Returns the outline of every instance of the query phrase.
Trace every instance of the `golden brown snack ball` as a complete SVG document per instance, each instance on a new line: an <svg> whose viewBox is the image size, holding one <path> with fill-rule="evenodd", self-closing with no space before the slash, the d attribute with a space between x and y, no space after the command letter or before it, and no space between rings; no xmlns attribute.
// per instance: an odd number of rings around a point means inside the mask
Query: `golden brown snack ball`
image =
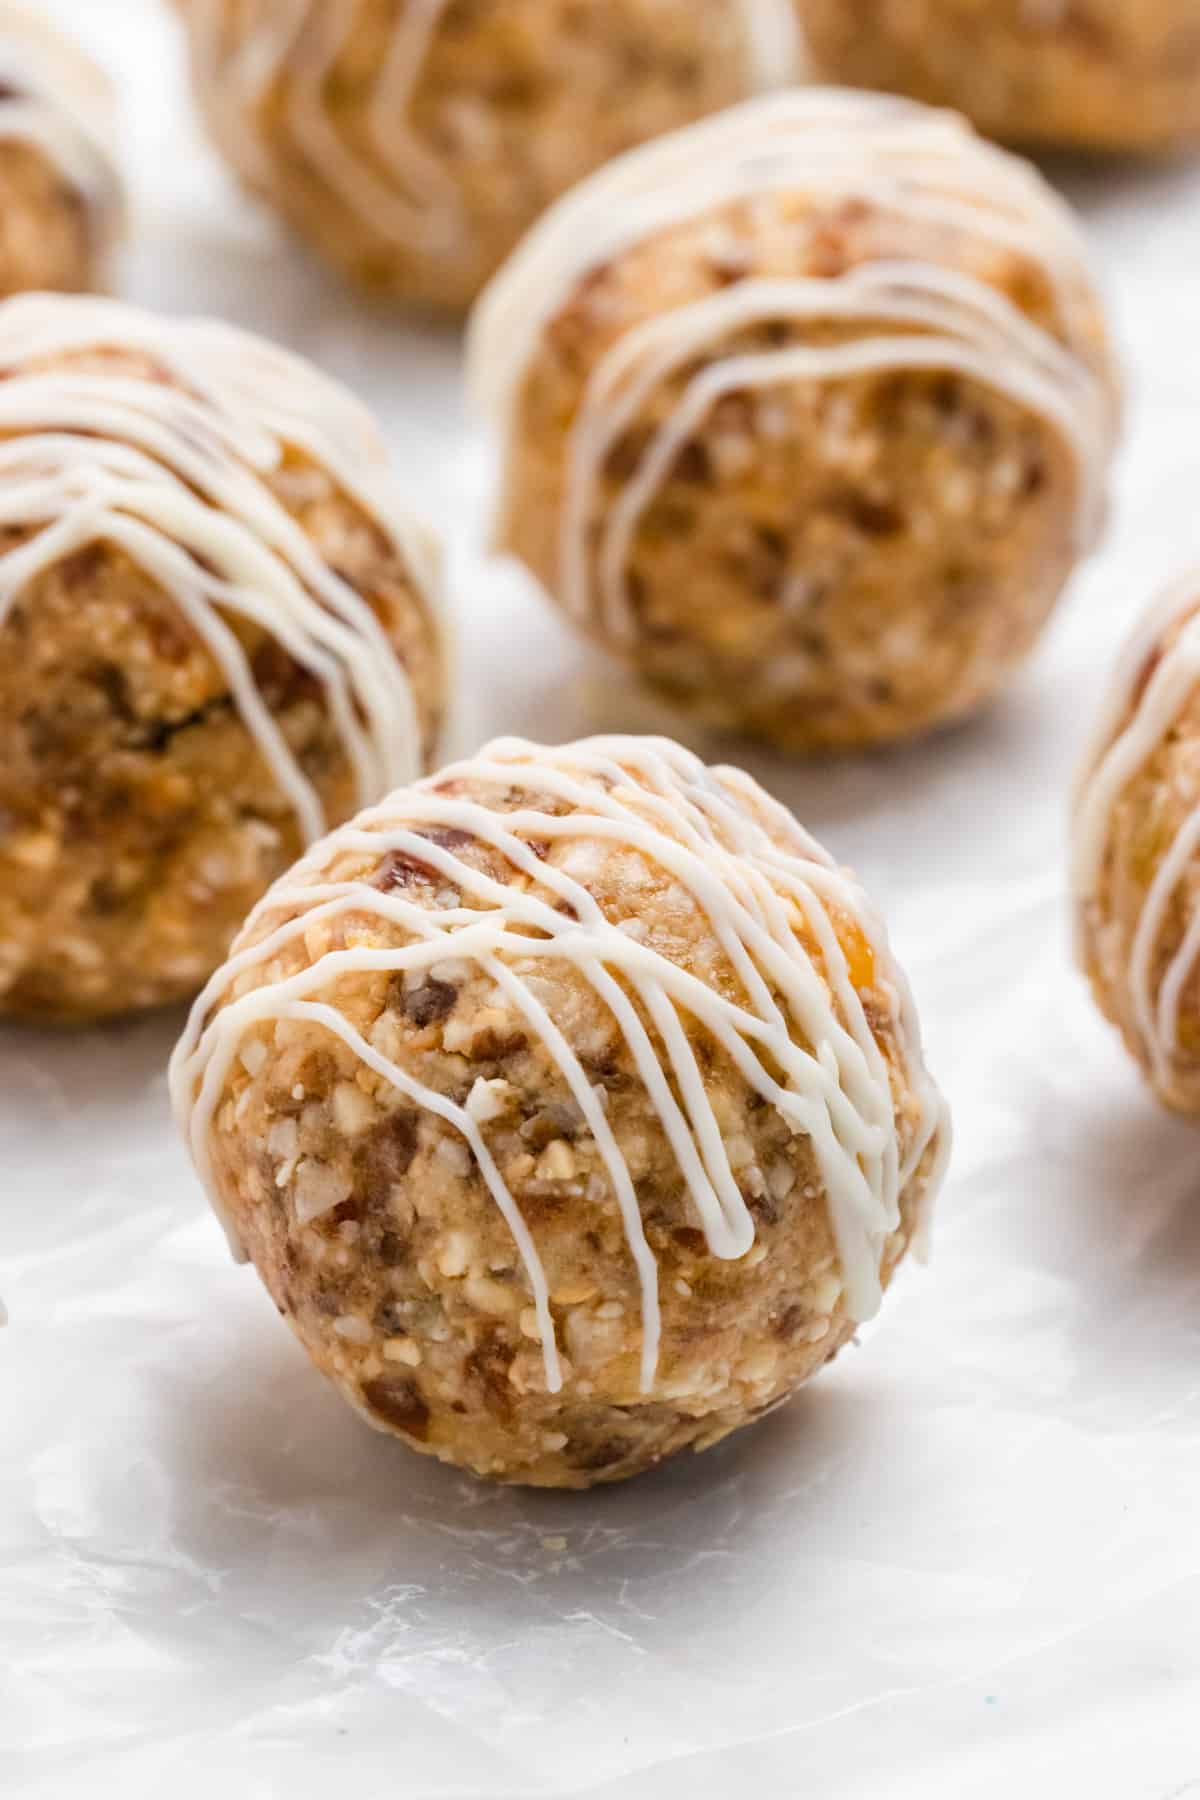
<svg viewBox="0 0 1200 1800"><path fill-rule="evenodd" d="M795 0L812 62L823 79L888 90L964 111L981 130L1007 141L1106 152L1162 152L1200 141L1200 20L1194 0Z"/></svg>
<svg viewBox="0 0 1200 1800"><path fill-rule="evenodd" d="M397 498L381 440L356 401L297 358L222 324L158 319L109 301L29 295L0 306L0 1012L47 1020L83 1020L192 996L220 961L247 910L308 842L428 763L442 707L443 668L435 610L436 556Z"/></svg>
<svg viewBox="0 0 1200 1800"><path fill-rule="evenodd" d="M503 1481L578 1488L631 1475L686 1447L703 1449L773 1407L831 1358L870 1314L928 1213L949 1145L945 1107L925 1070L911 998L877 917L853 879L744 773L705 765L670 740L613 736L550 749L509 739L394 795L328 839L270 891L196 1006L171 1068L176 1111L220 1216L317 1365L371 1424L438 1458Z"/></svg>
<svg viewBox="0 0 1200 1800"><path fill-rule="evenodd" d="M1199 570L1173 584L1139 624L1114 671L1094 745L1085 762L1075 799L1072 879L1078 957L1102 1012L1117 1028L1160 1099L1179 1112L1200 1116L1200 574Z"/></svg>
<svg viewBox="0 0 1200 1800"><path fill-rule="evenodd" d="M534 231L480 301L473 321L469 378L500 439L499 545L521 559L579 626L703 721L801 751L885 743L964 716L989 698L1030 652L1076 562L1097 536L1116 421L1116 385L1101 312L1075 227L1065 208L1029 166L978 140L959 119L893 99L825 89L765 97L627 156L563 199Z"/></svg>
<svg viewBox="0 0 1200 1800"><path fill-rule="evenodd" d="M0 298L27 290L78 292L105 286L124 215L124 189L115 160L117 122L114 96L106 77L88 57L33 11L5 2L0 5Z"/></svg>
<svg viewBox="0 0 1200 1800"><path fill-rule="evenodd" d="M376 293L456 309L464 307L540 212L567 187L620 151L790 77L795 67L796 30L790 0L299 0L175 0L190 42L196 95L212 136L236 171L330 262Z"/></svg>

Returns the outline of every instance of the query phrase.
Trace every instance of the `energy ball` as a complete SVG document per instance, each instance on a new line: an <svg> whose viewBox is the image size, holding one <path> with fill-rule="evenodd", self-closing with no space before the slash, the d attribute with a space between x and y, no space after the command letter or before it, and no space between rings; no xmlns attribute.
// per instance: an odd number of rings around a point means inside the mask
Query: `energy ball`
<svg viewBox="0 0 1200 1800"><path fill-rule="evenodd" d="M794 73L797 42L792 0L298 0L176 0L191 45L195 91L212 136L235 170L329 261L370 291L445 308L463 309L544 207L569 186L622 150L715 110Z"/></svg>
<svg viewBox="0 0 1200 1800"><path fill-rule="evenodd" d="M47 1020L84 1020L192 996L222 959L246 912L306 844L429 764L442 706L443 668L435 605L437 562L432 541L398 499L382 442L357 402L302 361L224 324L158 319L109 301L29 295L0 306L0 1012Z"/></svg>
<svg viewBox="0 0 1200 1800"><path fill-rule="evenodd" d="M889 98L816 89L766 97L622 158L565 198L535 229L480 302L471 330L470 373L477 406L497 423L502 471L497 541L526 564L575 622L703 721L797 750L855 747L901 738L968 714L990 696L1029 653L1076 561L1097 536L1116 421L1116 381L1081 241L1068 211L1029 166L979 141L959 119Z"/></svg>
<svg viewBox="0 0 1200 1800"><path fill-rule="evenodd" d="M1122 655L1105 704L1094 748L1085 763L1075 799L1072 880L1078 958L1103 1013L1118 1029L1161 1100L1179 1112L1200 1116L1200 569L1171 587L1140 623Z"/></svg>
<svg viewBox="0 0 1200 1800"><path fill-rule="evenodd" d="M1200 138L1200 25L1195 0L796 0L812 61L828 79L863 87L887 89L960 109L987 133L1010 141L1109 152L1161 152Z"/></svg>
<svg viewBox="0 0 1200 1800"><path fill-rule="evenodd" d="M103 286L124 219L123 185L114 160L116 127L114 95L104 74L73 44L23 7L4 3L0 5L0 298L25 290L79 292Z"/></svg>
<svg viewBox="0 0 1200 1800"><path fill-rule="evenodd" d="M949 1143L945 1108L925 1069L912 1002L878 919L856 882L744 773L706 765L668 740L612 736L551 749L507 739L391 797L322 843L261 902L197 1005L171 1066L176 1111L218 1212L315 1362L368 1422L443 1460L503 1481L576 1488L629 1476L688 1446L701 1450L776 1405L832 1357L870 1315L927 1215Z"/></svg>

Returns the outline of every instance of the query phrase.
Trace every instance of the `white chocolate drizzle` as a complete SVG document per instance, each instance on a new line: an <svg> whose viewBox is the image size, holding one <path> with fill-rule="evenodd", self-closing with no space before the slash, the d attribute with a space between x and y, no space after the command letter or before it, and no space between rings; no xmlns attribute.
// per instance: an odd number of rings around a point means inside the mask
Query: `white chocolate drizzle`
<svg viewBox="0 0 1200 1800"><path fill-rule="evenodd" d="M412 125L413 98L449 0L397 0L392 31L365 113L365 150L358 149L338 128L328 107L328 85L363 23L359 0L245 0L234 33L225 0L189 0L186 9L200 91L219 123L219 135L236 149L236 159L259 185L270 186L270 172L259 123L261 108L281 79L288 82L287 123L296 145L342 203L372 235L383 241L448 254L465 241L470 229L456 182ZM790 78L798 62L798 37L792 0L734 0L744 25L749 88L773 86Z"/></svg>
<svg viewBox="0 0 1200 1800"><path fill-rule="evenodd" d="M738 0L743 17L750 53L754 87L761 92L784 86L800 76L803 52L796 0Z"/></svg>
<svg viewBox="0 0 1200 1800"><path fill-rule="evenodd" d="M1093 744L1081 768L1074 799L1071 881L1078 959L1086 966L1089 917L1100 896L1114 810L1131 783L1160 748L1200 685L1200 568L1172 584L1139 621L1123 649L1101 714ZM1171 1064L1178 1051L1180 1001L1200 957L1200 912L1192 918L1155 991L1156 957L1173 897L1200 852L1200 806L1192 808L1160 862L1144 898L1132 939L1128 971L1135 1023L1158 1087L1171 1087Z"/></svg>
<svg viewBox="0 0 1200 1800"><path fill-rule="evenodd" d="M724 393L792 382L821 383L903 369L957 372L1005 396L1047 423L1067 448L1077 473L1079 549L1090 549L1103 520L1105 475L1117 430L1115 396L1086 353L1093 332L1086 311L1091 288L1082 238L1067 208L1026 163L980 140L958 117L898 99L829 88L769 95L631 152L579 185L544 216L480 299L472 320L468 350L468 388L510 451L517 399L540 338L587 272L664 231L739 203L789 193L811 196L830 208L856 200L901 220L930 223L1023 254L1047 272L1066 339L1061 342L983 280L928 260L861 263L836 279L749 277L644 321L619 337L591 371L570 435L559 548L559 598L575 616L596 615L611 637L630 639L637 627L623 578L636 526L686 444ZM606 456L655 389L681 369L689 372L673 414L652 434L619 501L602 516L598 546L590 540L596 489ZM775 320L851 327L846 342L724 352L719 347L736 334Z"/></svg>
<svg viewBox="0 0 1200 1800"><path fill-rule="evenodd" d="M315 841L328 826L321 802L265 702L229 619L253 620L317 681L355 779L359 806L420 772L421 731L409 679L371 605L325 562L303 529L266 484L290 447L312 459L373 522L400 556L417 600L436 618L438 559L433 540L408 516L393 487L385 448L365 410L346 392L297 357L220 322L164 320L108 300L22 295L0 307L0 528L31 534L0 556L0 624L29 583L60 560L97 541L115 544L164 590L219 664L242 722L290 803L305 842ZM146 361L146 372L97 360L106 350Z"/></svg>
<svg viewBox="0 0 1200 1800"><path fill-rule="evenodd" d="M113 153L118 129L113 91L103 73L79 48L40 17L7 0L0 0L0 85L11 91L0 103L0 140L25 142L42 152L90 209L92 235L101 259L110 252L124 222L124 190Z"/></svg>
<svg viewBox="0 0 1200 1800"><path fill-rule="evenodd" d="M563 1383L547 1286L535 1243L488 1147L476 1104L455 1105L368 1043L330 999L340 976L378 971L419 973L453 957L487 976L550 1054L594 1139L620 1212L642 1292L642 1390L655 1381L660 1333L657 1263L643 1230L636 1184L588 1074L526 975L548 961L571 964L616 1024L656 1111L713 1256L734 1261L749 1252L756 1232L708 1094L689 1027L717 1044L750 1087L810 1143L824 1187L850 1316L861 1321L878 1310L886 1240L901 1227L900 1198L929 1150L921 1211L936 1193L950 1143L946 1106L923 1064L918 1026L906 981L891 955L882 924L854 879L744 773L713 768L669 740L611 736L550 750L518 740L496 740L473 758L394 795L318 845L258 904L242 936L268 921L266 936L235 951L198 999L170 1067L173 1105L193 1158L237 1255L241 1249L216 1176L210 1142L230 1071L248 1032L269 1022L298 1019L331 1031L396 1091L461 1134L518 1247L537 1312L548 1387ZM607 915L582 880L537 854L531 843L584 843L602 857L629 852L660 868L690 897L743 991L740 1000L716 989ZM893 1079L852 976L839 926L853 926L874 955L873 1002L886 1008L901 1061ZM382 862L392 852L418 859L445 881L435 910L374 884ZM355 917L353 940L286 977L269 973L279 955L348 914ZM439 827L491 846L531 885L521 889L481 872L435 838ZM450 782L528 798L504 813L442 791ZM376 948L361 942L363 917L406 935L403 945ZM346 852L364 860L360 876L332 881L326 872ZM561 814L545 809L546 798L573 809Z"/></svg>

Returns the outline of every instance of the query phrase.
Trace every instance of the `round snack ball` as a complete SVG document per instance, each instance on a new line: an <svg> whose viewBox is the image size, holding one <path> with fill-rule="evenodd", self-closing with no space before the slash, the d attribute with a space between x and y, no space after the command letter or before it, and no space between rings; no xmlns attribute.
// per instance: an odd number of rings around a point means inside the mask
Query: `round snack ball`
<svg viewBox="0 0 1200 1800"><path fill-rule="evenodd" d="M945 1108L925 1069L910 997L878 919L853 879L744 773L706 765L668 740L608 737L552 749L507 739L393 796L322 843L262 901L196 1006L171 1068L176 1111L218 1212L314 1360L370 1423L441 1459L502 1480L575 1488L632 1475L684 1447L705 1448L777 1404L833 1356L870 1314L929 1211L949 1143Z"/></svg>
<svg viewBox="0 0 1200 1800"><path fill-rule="evenodd" d="M429 764L441 711L444 676L436 609L437 558L430 537L409 518L396 493L382 442L359 404L303 361L223 324L159 319L109 301L28 295L0 306L0 1013L78 1021L192 996L220 961L247 910L309 841Z"/></svg>
<svg viewBox="0 0 1200 1800"><path fill-rule="evenodd" d="M1121 657L1075 797L1072 879L1077 953L1102 1012L1118 1029L1160 1098L1175 1110L1200 1116L1200 569L1171 587L1140 623Z"/></svg>
<svg viewBox="0 0 1200 1800"><path fill-rule="evenodd" d="M566 197L536 228L481 301L473 323L469 373L478 404L499 426L503 476L498 536L585 630L706 721L796 749L860 746L913 734L976 709L1030 651L1073 565L1097 534L1116 421L1116 382L1080 239L1066 209L1030 167L977 139L959 119L889 98L813 89L763 98L625 157Z"/></svg>
<svg viewBox="0 0 1200 1800"><path fill-rule="evenodd" d="M1161 152L1200 138L1200 41L1195 0L795 0L811 58L824 77L851 85L887 89L960 109L987 133L1015 142L1113 152Z"/></svg>
<svg viewBox="0 0 1200 1800"><path fill-rule="evenodd" d="M0 297L27 290L79 292L102 286L124 219L124 188L112 154L116 128L114 95L106 78L87 56L38 16L4 0L0 5Z"/></svg>
<svg viewBox="0 0 1200 1800"><path fill-rule="evenodd" d="M621 151L793 75L798 40L791 0L298 0L175 0L190 40L196 94L213 138L236 171L328 260L370 291L443 307L465 307L541 211L571 184Z"/></svg>

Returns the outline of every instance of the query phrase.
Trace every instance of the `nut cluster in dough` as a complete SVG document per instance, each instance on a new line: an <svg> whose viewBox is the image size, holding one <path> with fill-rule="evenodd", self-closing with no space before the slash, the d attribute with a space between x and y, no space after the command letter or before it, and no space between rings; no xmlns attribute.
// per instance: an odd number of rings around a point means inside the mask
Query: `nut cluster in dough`
<svg viewBox="0 0 1200 1800"><path fill-rule="evenodd" d="M537 227L480 301L471 334L471 385L502 436L503 488L497 534L583 628L702 719L797 749L855 746L902 737L965 715L989 697L1030 651L1077 559L1097 535L1116 420L1116 386L1102 316L1073 219L1032 168L979 140L957 119L890 98L816 89L762 98L625 157L566 197Z"/></svg>
<svg viewBox="0 0 1200 1800"><path fill-rule="evenodd" d="M308 841L428 764L441 711L444 675L435 610L436 554L397 499L382 443L359 404L302 361L222 324L158 320L110 301L27 295L0 307L0 1012L78 1020L191 996L221 960L246 911Z"/></svg>
<svg viewBox="0 0 1200 1800"><path fill-rule="evenodd" d="M711 769L667 740L612 737L551 750L508 739L395 795L322 843L263 900L196 1007L171 1069L176 1109L218 1210L316 1363L369 1421L428 1453L497 1479L576 1488L628 1476L685 1447L703 1448L772 1407L834 1355L873 1311L933 1198L949 1138L943 1105L926 1072L906 983L863 892L751 779L732 769Z"/></svg>
<svg viewBox="0 0 1200 1800"><path fill-rule="evenodd" d="M983 130L1006 141L1112 152L1160 152L1200 138L1200 21L1194 0L795 0L812 59L824 78L857 86L886 89L963 111Z"/></svg>
<svg viewBox="0 0 1200 1800"><path fill-rule="evenodd" d="M298 0L176 0L189 36L197 96L214 139L243 180L274 204L298 234L361 285L379 293L452 308L463 308L540 212L572 183L628 147L718 109L791 71L795 34L789 0Z"/></svg>
<svg viewBox="0 0 1200 1800"><path fill-rule="evenodd" d="M1160 1098L1177 1111L1200 1115L1200 571L1174 584L1139 624L1115 671L1095 744L1077 789L1074 818L1073 877L1077 952L1102 1012L1115 1024Z"/></svg>
<svg viewBox="0 0 1200 1800"><path fill-rule="evenodd" d="M26 290L80 292L103 287L124 217L124 186L114 159L118 131L113 93L105 76L89 58L32 11L4 0L0 4L0 298Z"/></svg>

